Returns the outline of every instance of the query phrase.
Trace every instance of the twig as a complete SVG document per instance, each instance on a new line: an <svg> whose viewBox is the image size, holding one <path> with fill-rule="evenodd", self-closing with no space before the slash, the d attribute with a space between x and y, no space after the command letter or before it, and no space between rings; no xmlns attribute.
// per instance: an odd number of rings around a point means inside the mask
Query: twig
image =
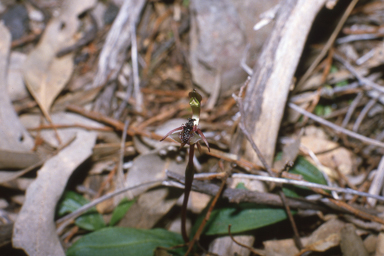
<svg viewBox="0 0 384 256"><path fill-rule="evenodd" d="M360 125L369 111L377 102L377 98L373 98L366 104L360 113L353 126L352 130L355 132L357 132Z"/></svg>
<svg viewBox="0 0 384 256"><path fill-rule="evenodd" d="M136 109L138 112L142 112L143 102L143 98L140 89L140 80L139 76L138 57L137 47L136 30L136 21L132 19L130 23L131 29L131 54L132 64L133 74L134 88L134 92L136 103Z"/></svg>
<svg viewBox="0 0 384 256"><path fill-rule="evenodd" d="M359 80L360 84L368 86L382 93L384 93L384 87L378 84L363 76L346 60L340 55L336 53L334 53L333 57L338 61L342 63L355 77Z"/></svg>
<svg viewBox="0 0 384 256"><path fill-rule="evenodd" d="M277 207L282 207L283 205L280 197L276 194L245 190L241 189L235 189L227 188L222 192L222 197L234 203L247 202L252 203L263 204L272 206ZM319 205L315 202L304 199L292 198L287 198L289 203L290 207L297 209L313 209L325 212L329 210L326 207ZM192 184L192 190L203 193L208 195L215 196L219 190L219 186L211 183L208 183L195 179ZM181 175L171 172L167 170L166 173L167 177L172 180L166 180L162 185L183 188L185 177Z"/></svg>
<svg viewBox="0 0 384 256"><path fill-rule="evenodd" d="M383 186L384 176L384 157L383 155L380 162L375 176L371 184L371 186L369 190L369 193L373 195L378 195L381 190ZM375 206L377 198L373 197L367 200L368 202L371 206Z"/></svg>
<svg viewBox="0 0 384 256"><path fill-rule="evenodd" d="M342 28L342 27L358 1L359 0L353 0L349 5L341 18L338 23L335 29L325 45L320 53L313 62L302 77L297 84L297 85L294 90L296 92L301 89L305 82L309 77L316 67L324 57L325 56L327 52L333 44L335 40Z"/></svg>
<svg viewBox="0 0 384 256"><path fill-rule="evenodd" d="M148 182L141 184L135 186L122 188L120 189L105 195L79 208L75 211L61 218L56 221L56 225L57 225L61 226L57 229L56 233L60 234L62 230L76 218L91 208L102 202L111 198L117 195L125 192L131 190L144 186L153 185L157 185L161 184L164 180L165 179L161 179L149 182Z"/></svg>
<svg viewBox="0 0 384 256"><path fill-rule="evenodd" d="M73 124L69 125L61 124L47 124L45 125L39 125L38 127L32 128L27 128L28 131L37 131L49 129L64 129L77 128L81 128L86 130L97 131L114 131L109 127L100 127L90 126L79 124Z"/></svg>
<svg viewBox="0 0 384 256"><path fill-rule="evenodd" d="M129 120L127 119L124 124L124 130L123 130L121 142L119 156L119 161L117 165L118 167L116 173L116 189L119 189L125 187L125 182L123 168L123 162L125 150L125 144L128 126L129 126ZM115 198L115 204L117 205L120 200L124 199L120 196Z"/></svg>
<svg viewBox="0 0 384 256"><path fill-rule="evenodd" d="M251 145L254 150L259 158L259 159L267 171L270 176L273 177L275 176L271 168L267 163L265 159L260 151L254 142L251 136L246 128L245 128L243 123L241 122L240 121L239 126L244 134L247 138Z"/></svg>
<svg viewBox="0 0 384 256"><path fill-rule="evenodd" d="M108 34L104 45L99 57L97 74L95 75L92 86L93 88L105 85L105 84L116 79L121 68L126 58L126 52L132 42L131 35L132 37L131 22L138 23L141 12L147 1L143 0L137 0L135 1L124 1L124 3L121 7L117 16L114 21L112 26Z"/></svg>
<svg viewBox="0 0 384 256"><path fill-rule="evenodd" d="M250 48L250 44L248 43L245 48L243 54L242 59L241 57L240 65L246 73L250 76L254 75L253 74L253 71L251 67L248 66L246 62L247 56L248 53Z"/></svg>
<svg viewBox="0 0 384 256"><path fill-rule="evenodd" d="M277 183L294 185L303 186L311 188L321 188L319 189L334 191L339 193L352 194L360 196L365 197L373 198L384 202L384 197L368 193L362 192L348 188L333 187L325 185L310 182L304 181L294 180L274 177L246 174L233 174L232 177L241 178L253 179L258 180L272 182Z"/></svg>
<svg viewBox="0 0 384 256"><path fill-rule="evenodd" d="M350 35L343 37L337 39L336 42L337 44L341 44L348 43L355 41L367 40L371 40L375 39L380 38L383 36L379 34L357 34L355 35Z"/></svg>
<svg viewBox="0 0 384 256"><path fill-rule="evenodd" d="M241 242L236 241L231 233L230 228L231 230L231 225L228 225L228 233L233 242L251 251L253 254L258 255L263 255L258 252L253 248L245 244L239 243Z"/></svg>
<svg viewBox="0 0 384 256"><path fill-rule="evenodd" d="M119 104L118 110L114 113L114 117L115 119L119 119L119 118L123 112L126 107L128 102L131 97L132 94L133 80L132 78L129 78L129 82L128 80L126 91L124 96L124 100L122 100L120 106Z"/></svg>
<svg viewBox="0 0 384 256"><path fill-rule="evenodd" d="M335 130L336 132L343 133L349 136L357 139L360 140L365 143L375 145L384 148L384 143L361 135L341 127L336 125L305 110L292 103L289 103L288 106L298 112L306 116L307 116L315 121L320 123Z"/></svg>
<svg viewBox="0 0 384 256"><path fill-rule="evenodd" d="M328 200L334 204L354 214L354 215L366 220L374 221L376 222L384 225L384 220L378 217L368 213L362 211L354 207L343 201L337 200L330 198L326 198L324 199Z"/></svg>
<svg viewBox="0 0 384 256"><path fill-rule="evenodd" d="M341 127L345 128L350 120L354 112L362 98L363 98L364 94L361 92L360 91L350 105L344 119L343 120Z"/></svg>
<svg viewBox="0 0 384 256"><path fill-rule="evenodd" d="M188 249L185 255L186 256L187 256L192 249L195 242L198 241L203 230L210 217L212 211L217 202L217 201L221 194L225 186L228 175L228 173L225 173L227 174L223 177L222 182L218 191L211 203L205 217L199 227L193 238L189 243L188 245Z"/></svg>

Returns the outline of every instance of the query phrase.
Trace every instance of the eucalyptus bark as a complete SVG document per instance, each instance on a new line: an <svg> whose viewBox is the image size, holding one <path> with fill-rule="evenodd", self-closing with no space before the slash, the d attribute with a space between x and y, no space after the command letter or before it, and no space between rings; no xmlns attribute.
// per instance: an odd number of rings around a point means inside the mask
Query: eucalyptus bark
<svg viewBox="0 0 384 256"><path fill-rule="evenodd" d="M280 3L280 7L278 12L273 31L264 46L260 57L254 68L252 76L246 92L244 103L246 125L252 135L254 140L266 159L267 163L271 165L273 160L278 133L285 107L289 91L293 83L293 77L300 58L308 33L317 14L324 4L326 0L285 0ZM260 160L247 142L246 151L246 156L250 159L260 164Z"/></svg>

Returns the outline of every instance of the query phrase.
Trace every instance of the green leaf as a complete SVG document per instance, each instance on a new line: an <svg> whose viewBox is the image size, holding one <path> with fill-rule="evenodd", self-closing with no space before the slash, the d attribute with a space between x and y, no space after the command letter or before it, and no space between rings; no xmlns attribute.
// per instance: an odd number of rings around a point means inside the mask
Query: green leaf
<svg viewBox="0 0 384 256"><path fill-rule="evenodd" d="M122 199L118 206L114 209L109 225L112 226L113 226L119 222L124 216L129 209L136 201L135 199L133 200L129 200L125 198L123 199Z"/></svg>
<svg viewBox="0 0 384 256"><path fill-rule="evenodd" d="M76 193L72 191L65 191L63 196L58 206L58 214L60 217L66 214L71 213L89 202L89 201L79 194Z"/></svg>
<svg viewBox="0 0 384 256"><path fill-rule="evenodd" d="M231 233L235 234L259 228L273 224L283 220L287 218L285 210L278 208L272 208L269 206L251 203L229 204L227 202L226 206L222 206L214 209L211 214L209 219L203 231L203 235L221 235L228 234L228 225L231 225ZM195 233L206 213L206 209L202 214L200 214L192 230L193 235ZM293 214L297 212L292 211Z"/></svg>
<svg viewBox="0 0 384 256"><path fill-rule="evenodd" d="M318 104L315 108L314 113L319 116L325 116L331 114L333 110L331 106L329 105L322 105Z"/></svg>
<svg viewBox="0 0 384 256"><path fill-rule="evenodd" d="M228 234L228 225L231 224L231 233L235 234L252 230L273 224L283 220L287 218L286 211L282 208L274 208L264 205L259 205L252 203L245 203L235 204L220 200L212 212L209 219L204 228L203 233L205 235L219 235ZM194 235L207 213L210 203L208 205L200 215L192 229L191 233ZM286 196L295 197L299 197L293 190L283 187L283 191ZM236 188L241 189L246 189L243 183L238 183ZM293 215L297 211L291 211Z"/></svg>
<svg viewBox="0 0 384 256"><path fill-rule="evenodd" d="M285 210L281 208L274 208L264 205L258 205L250 203L230 204L221 201L212 212L210 217L203 231L203 234L208 235L221 235L228 234L228 225L231 224L231 233L239 233L259 228L273 224L283 220L287 218ZM305 180L321 184L326 184L326 181L320 171L303 157L299 156L294 165L289 172L301 175ZM299 197L299 196L293 186L284 186L283 191L286 196L293 197ZM192 229L192 235L196 232L206 214L208 206L199 216L195 224ZM237 184L237 188L245 188L242 183ZM292 211L292 215L297 212Z"/></svg>
<svg viewBox="0 0 384 256"><path fill-rule="evenodd" d="M335 86L336 87L343 87L349 84L348 81L349 80L343 80L341 81L336 83Z"/></svg>
<svg viewBox="0 0 384 256"><path fill-rule="evenodd" d="M162 229L143 230L131 228L111 227L99 230L84 236L74 243L67 251L66 255L69 256L137 256L152 256L156 247L170 247L183 244L183 241L181 235ZM185 248L179 248L179 249L171 251L172 255L183 255L185 252Z"/></svg>
<svg viewBox="0 0 384 256"><path fill-rule="evenodd" d="M294 165L289 171L289 173L291 173L298 174L302 176L304 180L315 183L322 184L326 185L327 183L322 173L313 165L303 157L302 156L298 156L296 161Z"/></svg>
<svg viewBox="0 0 384 256"><path fill-rule="evenodd" d="M79 194L72 191L66 191L58 205L58 216L62 216L66 214L70 213L76 210L82 206L88 203L89 201ZM75 224L79 227L91 231L100 229L106 226L102 215L98 213L95 207L93 207L82 215L75 219Z"/></svg>

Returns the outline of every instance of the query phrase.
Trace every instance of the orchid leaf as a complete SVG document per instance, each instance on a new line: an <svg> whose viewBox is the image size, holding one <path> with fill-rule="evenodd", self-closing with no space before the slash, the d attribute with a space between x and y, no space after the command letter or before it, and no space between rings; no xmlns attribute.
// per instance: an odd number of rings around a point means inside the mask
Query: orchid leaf
<svg viewBox="0 0 384 256"><path fill-rule="evenodd" d="M72 191L66 191L63 196L58 206L58 216L63 216L68 213L70 213L76 210L86 204L90 202L79 194ZM76 217L75 224L79 227L89 231L97 230L105 227L106 226L102 216L100 213L98 213L95 207L93 207L85 213L77 218Z"/></svg>
<svg viewBox="0 0 384 256"><path fill-rule="evenodd" d="M144 230L131 228L115 227L109 227L91 233L82 237L78 240L67 250L66 255L69 256L108 256L112 255L116 256L120 255L129 256L153 256L157 247L165 247L169 248L184 243L180 235L163 229L158 229ZM178 248L176 249L169 249L166 255L185 255L185 248Z"/></svg>
<svg viewBox="0 0 384 256"><path fill-rule="evenodd" d="M126 198L125 198L121 200L118 206L114 209L109 225L112 226L116 225L124 216L129 209L136 201L136 199L130 200L129 200Z"/></svg>

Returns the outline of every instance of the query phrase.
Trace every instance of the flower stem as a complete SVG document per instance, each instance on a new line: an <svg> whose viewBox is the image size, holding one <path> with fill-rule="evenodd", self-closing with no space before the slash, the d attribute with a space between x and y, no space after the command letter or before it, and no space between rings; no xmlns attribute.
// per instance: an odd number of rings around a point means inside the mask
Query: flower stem
<svg viewBox="0 0 384 256"><path fill-rule="evenodd" d="M184 197L181 212L181 219L182 221L181 226L182 236L185 243L187 243L189 240L186 229L186 219L187 205L192 185L192 183L194 175L194 166L193 162L194 152L194 145L193 143L190 147L189 154L189 158L185 173L185 184Z"/></svg>

